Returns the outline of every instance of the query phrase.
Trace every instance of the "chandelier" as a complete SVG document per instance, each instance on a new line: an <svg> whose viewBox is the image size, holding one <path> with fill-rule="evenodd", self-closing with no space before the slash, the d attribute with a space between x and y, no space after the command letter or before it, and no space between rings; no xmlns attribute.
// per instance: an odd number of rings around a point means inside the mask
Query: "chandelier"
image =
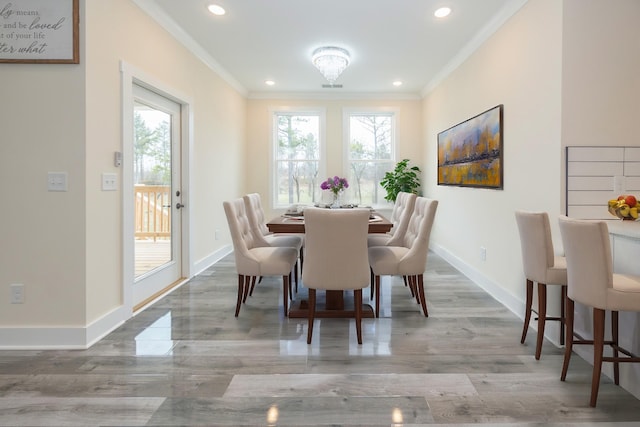
<svg viewBox="0 0 640 427"><path fill-rule="evenodd" d="M344 49L336 47L322 47L315 50L312 55L312 62L314 65L333 86L335 81L349 64L350 60L350 56L348 51Z"/></svg>

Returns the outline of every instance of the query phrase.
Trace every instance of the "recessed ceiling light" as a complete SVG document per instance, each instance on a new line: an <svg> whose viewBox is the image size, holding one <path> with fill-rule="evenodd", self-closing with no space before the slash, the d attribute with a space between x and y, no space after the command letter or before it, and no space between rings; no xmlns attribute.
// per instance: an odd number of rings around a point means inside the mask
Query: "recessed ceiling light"
<svg viewBox="0 0 640 427"><path fill-rule="evenodd" d="M266 80L265 83L266 85L271 86L275 85L275 81L271 80Z"/></svg>
<svg viewBox="0 0 640 427"><path fill-rule="evenodd" d="M392 83L392 84L397 87L401 86L403 83L402 81L398 80L397 80Z"/></svg>
<svg viewBox="0 0 640 427"><path fill-rule="evenodd" d="M434 12L434 16L438 18L442 18L447 16L451 13L451 9L447 7L441 7Z"/></svg>
<svg viewBox="0 0 640 427"><path fill-rule="evenodd" d="M220 16L220 15L224 15L226 12L224 8L219 5L215 4L210 4L208 7L208 9L212 14Z"/></svg>

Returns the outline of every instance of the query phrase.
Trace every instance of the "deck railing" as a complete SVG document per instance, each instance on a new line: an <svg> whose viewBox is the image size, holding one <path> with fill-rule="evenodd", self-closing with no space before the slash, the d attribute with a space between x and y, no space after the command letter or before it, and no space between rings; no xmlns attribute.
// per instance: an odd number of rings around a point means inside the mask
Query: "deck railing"
<svg viewBox="0 0 640 427"><path fill-rule="evenodd" d="M153 240L170 238L171 232L171 207L170 186L160 185L134 185L135 219L135 239L146 239L153 238Z"/></svg>

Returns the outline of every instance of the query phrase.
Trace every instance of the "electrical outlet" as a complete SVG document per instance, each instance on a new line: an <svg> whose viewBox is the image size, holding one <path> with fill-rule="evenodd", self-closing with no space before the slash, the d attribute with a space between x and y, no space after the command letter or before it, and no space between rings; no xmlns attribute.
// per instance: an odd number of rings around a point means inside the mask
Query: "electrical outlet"
<svg viewBox="0 0 640 427"><path fill-rule="evenodd" d="M10 300L11 304L23 304L24 302L24 285L22 284L11 284L10 287Z"/></svg>
<svg viewBox="0 0 640 427"><path fill-rule="evenodd" d="M486 261L486 248L481 246L480 249L480 257L481 261Z"/></svg>
<svg viewBox="0 0 640 427"><path fill-rule="evenodd" d="M221 230L217 229L215 231L215 240L219 240L219 237L220 231Z"/></svg>

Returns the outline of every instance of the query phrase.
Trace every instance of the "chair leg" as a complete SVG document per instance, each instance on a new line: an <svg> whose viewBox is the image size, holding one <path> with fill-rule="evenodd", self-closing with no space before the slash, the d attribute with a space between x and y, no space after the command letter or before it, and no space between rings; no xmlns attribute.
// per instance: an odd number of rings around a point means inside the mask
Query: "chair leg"
<svg viewBox="0 0 640 427"><path fill-rule="evenodd" d="M374 296L375 280L374 273L371 267L370 269L370 300L373 300Z"/></svg>
<svg viewBox="0 0 640 427"><path fill-rule="evenodd" d="M362 329L361 325L362 315L362 289L355 289L354 292L355 315L355 319L358 344L362 344Z"/></svg>
<svg viewBox="0 0 640 427"><path fill-rule="evenodd" d="M250 286L249 296L252 296L252 294L254 290L257 279L257 276L253 276L252 279L251 288Z"/></svg>
<svg viewBox="0 0 640 427"><path fill-rule="evenodd" d="M526 279L526 299L525 316L523 330L521 339L521 343L524 343L526 338L530 322L532 305L533 295L533 281Z"/></svg>
<svg viewBox="0 0 640 427"><path fill-rule="evenodd" d="M375 317L377 318L379 317L380 305L380 276L376 274L375 279Z"/></svg>
<svg viewBox="0 0 640 427"><path fill-rule="evenodd" d="M304 247L301 247L300 252L299 258L300 264L300 272L301 274L303 269L304 255Z"/></svg>
<svg viewBox="0 0 640 427"><path fill-rule="evenodd" d="M284 316L287 317L288 315L288 292L290 285L291 272L287 275L283 275L283 300Z"/></svg>
<svg viewBox="0 0 640 427"><path fill-rule="evenodd" d="M565 344L565 332L566 312L565 307L566 309L567 285L561 285L561 296L560 319L560 344L563 345Z"/></svg>
<svg viewBox="0 0 640 427"><path fill-rule="evenodd" d="M405 286L408 286L412 297L416 297L417 299L417 295L415 291L415 282L412 280L413 276L403 276L403 279Z"/></svg>
<svg viewBox="0 0 640 427"><path fill-rule="evenodd" d="M295 285L295 291L297 294L298 290L299 277L298 268L298 262L297 260L294 266ZM292 294L291 291L290 294Z"/></svg>
<svg viewBox="0 0 640 427"><path fill-rule="evenodd" d="M249 294L249 293L251 286L251 282L255 280L255 276L244 276L244 282L243 299L243 303L245 303Z"/></svg>
<svg viewBox="0 0 640 427"><path fill-rule="evenodd" d="M566 338L565 351L563 365L561 375L561 381L565 381L572 352L572 349L574 337L574 301L567 297L566 300Z"/></svg>
<svg viewBox="0 0 640 427"><path fill-rule="evenodd" d="M424 281L423 274L421 274L417 276L417 288L420 295L420 300L425 317L428 317L428 312L426 303L426 299L424 287Z"/></svg>
<svg viewBox="0 0 640 427"><path fill-rule="evenodd" d="M544 339L544 334L546 318L546 311L547 299L546 295L547 288L546 284L538 283L538 327L535 357L536 361L540 359L541 352Z"/></svg>
<svg viewBox="0 0 640 427"><path fill-rule="evenodd" d="M238 316L242 302L243 293L244 287L244 279L243 275L238 275L238 288L237 301L235 313L235 317L239 317Z"/></svg>
<svg viewBox="0 0 640 427"><path fill-rule="evenodd" d="M419 294L418 281L418 276L416 275L411 275L413 276L409 276L414 290L416 303L421 305L420 292Z"/></svg>
<svg viewBox="0 0 640 427"><path fill-rule="evenodd" d="M611 316L611 321L612 345L613 353L614 383L619 386L619 363L618 356L619 358L618 347L618 327L619 323L618 320L619 318L618 311L612 311Z"/></svg>
<svg viewBox="0 0 640 427"><path fill-rule="evenodd" d="M315 316L316 300L316 289L310 288L308 290L309 303L308 312L308 327L307 344L311 344L313 331L314 320Z"/></svg>
<svg viewBox="0 0 640 427"><path fill-rule="evenodd" d="M591 407L595 407L597 399L599 387L601 372L603 358L604 338L605 310L594 308L593 311L594 356L593 367L592 384L590 404Z"/></svg>
<svg viewBox="0 0 640 427"><path fill-rule="evenodd" d="M293 291L292 287L293 285L292 277L293 273L294 272L290 272L288 276L289 278L289 283L288 290L289 300L292 301Z"/></svg>

